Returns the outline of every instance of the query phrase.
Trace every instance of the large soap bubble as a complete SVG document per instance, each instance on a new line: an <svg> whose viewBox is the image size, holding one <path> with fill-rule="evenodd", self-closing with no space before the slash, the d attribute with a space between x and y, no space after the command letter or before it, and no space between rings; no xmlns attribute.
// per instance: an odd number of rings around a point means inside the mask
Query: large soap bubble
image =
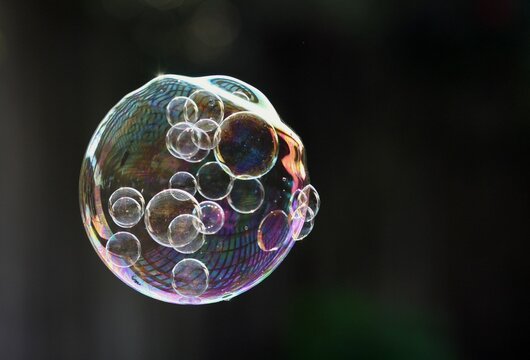
<svg viewBox="0 0 530 360"><path fill-rule="evenodd" d="M307 237L313 228L320 205L320 196L310 184L305 162L304 146L299 138L280 118L268 100L260 91L234 78L219 76L195 78L165 74L154 79L139 89L127 95L112 108L96 130L89 144L82 166L80 180L80 203L82 216L89 239L100 257L113 273L130 286L143 294L167 302L185 304L204 304L230 299L258 284L281 263L295 243Z"/></svg>

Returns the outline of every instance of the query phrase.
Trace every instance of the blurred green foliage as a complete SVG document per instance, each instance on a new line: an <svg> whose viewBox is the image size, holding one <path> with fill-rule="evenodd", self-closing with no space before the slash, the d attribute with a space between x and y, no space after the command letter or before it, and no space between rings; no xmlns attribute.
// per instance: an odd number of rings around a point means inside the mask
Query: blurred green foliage
<svg viewBox="0 0 530 360"><path fill-rule="evenodd" d="M288 329L288 357L295 359L401 359L413 360L417 359L442 360L454 359L450 344L442 336L432 320L419 314L408 311L390 311L387 307L382 306L345 292L321 292L320 294L299 296L291 304Z"/></svg>

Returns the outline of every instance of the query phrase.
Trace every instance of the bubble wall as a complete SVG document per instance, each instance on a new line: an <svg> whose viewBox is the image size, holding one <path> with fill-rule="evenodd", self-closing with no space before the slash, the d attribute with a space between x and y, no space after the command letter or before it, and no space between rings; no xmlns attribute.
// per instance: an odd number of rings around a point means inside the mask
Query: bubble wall
<svg viewBox="0 0 530 360"><path fill-rule="evenodd" d="M236 79L224 76L212 76L195 78L165 74L154 79L139 89L127 95L114 106L99 125L90 141L82 166L80 180L80 204L82 217L89 239L101 259L114 274L131 287L147 296L167 302L182 304L206 304L230 299L258 284L280 264L297 241L305 238L311 231L320 206L320 196L310 183L305 162L304 146L299 138L280 118L266 97L258 90Z"/></svg>

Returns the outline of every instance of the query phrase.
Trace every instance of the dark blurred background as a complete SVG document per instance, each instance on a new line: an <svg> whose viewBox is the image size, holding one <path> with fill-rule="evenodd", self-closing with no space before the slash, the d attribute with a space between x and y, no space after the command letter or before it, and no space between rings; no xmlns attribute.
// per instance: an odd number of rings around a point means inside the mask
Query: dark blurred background
<svg viewBox="0 0 530 360"><path fill-rule="evenodd" d="M527 283L529 224L530 86L530 2L519 0L432 1L312 0L301 1L171 0L94 0L76 1L0 0L0 359L306 359L507 359L528 350L527 308L530 302L522 292ZM322 208L311 236L295 247L282 265L262 284L229 302L197 307L170 305L147 298L122 284L98 259L84 232L78 208L78 174L86 146L99 121L120 98L162 72L193 76L221 74L237 77L264 91L285 121L301 136L307 148L311 180L322 196Z"/></svg>

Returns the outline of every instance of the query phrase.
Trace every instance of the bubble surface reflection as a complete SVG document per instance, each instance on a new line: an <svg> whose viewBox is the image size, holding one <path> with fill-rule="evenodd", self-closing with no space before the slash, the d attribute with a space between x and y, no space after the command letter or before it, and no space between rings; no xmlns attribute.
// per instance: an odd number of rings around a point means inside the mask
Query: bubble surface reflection
<svg viewBox="0 0 530 360"><path fill-rule="evenodd" d="M212 76L196 78L164 74L123 98L111 109L96 130L90 142L82 165L79 188L81 214L90 241L104 263L125 283L145 295L167 302L178 304L205 304L231 299L258 284L278 266L297 242L307 237L313 228L320 208L320 195L310 183L305 160L305 149L300 139L280 118L266 97L257 89L239 80L224 76Z"/></svg>

